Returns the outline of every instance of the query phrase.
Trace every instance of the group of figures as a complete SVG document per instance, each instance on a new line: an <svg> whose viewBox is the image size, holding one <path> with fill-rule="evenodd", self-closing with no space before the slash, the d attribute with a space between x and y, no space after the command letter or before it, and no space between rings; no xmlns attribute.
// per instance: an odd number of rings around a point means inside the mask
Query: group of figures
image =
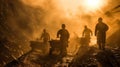
<svg viewBox="0 0 120 67"><path fill-rule="evenodd" d="M66 25L64 24L63 23L61 27L63 28L59 30L58 31L56 36L58 36L56 37L61 39L59 41L60 47L58 47L60 51L60 55L66 56L67 54L67 49L66 49L68 46L68 42L70 35L67 29L66 30ZM48 32L44 29L42 35L41 34L41 39L42 39L44 44L48 44L46 43L51 42L50 40L50 36ZM57 42L57 44L58 44L58 43ZM54 44L54 46L55 46L55 45ZM56 49L55 48L55 50L56 50Z"/></svg>
<svg viewBox="0 0 120 67"><path fill-rule="evenodd" d="M104 50L105 49L106 37L106 32L107 32L109 28L107 24L104 23L102 18L100 18L102 17L98 18L98 22L95 27L95 33L94 33L97 38L97 43L99 47L100 50ZM86 25L85 27L82 35L83 37L84 38L85 38L87 46L90 42L91 35L92 37L93 35L93 34L91 30L92 29L89 29Z"/></svg>
<svg viewBox="0 0 120 67"><path fill-rule="evenodd" d="M107 24L104 23L102 18L100 18L102 17L98 18L98 22L95 27L95 33L94 33L97 38L97 43L99 47L100 50L104 50L105 48L106 37L106 33L109 28ZM66 25L64 24L61 25L62 28L59 30L58 31L56 36L58 36L56 37L61 39L59 40L61 45L60 44L61 48L60 51L62 52L60 53L66 55L67 53L68 42L70 35L70 34L66 28ZM85 25L82 35L82 37L84 37L86 41L86 43L89 43L90 41L91 36L93 36L93 34L91 30L92 29L90 29L86 26ZM50 36L48 32L44 29L42 35L41 34L41 39L42 39L44 43L46 43L50 41Z"/></svg>

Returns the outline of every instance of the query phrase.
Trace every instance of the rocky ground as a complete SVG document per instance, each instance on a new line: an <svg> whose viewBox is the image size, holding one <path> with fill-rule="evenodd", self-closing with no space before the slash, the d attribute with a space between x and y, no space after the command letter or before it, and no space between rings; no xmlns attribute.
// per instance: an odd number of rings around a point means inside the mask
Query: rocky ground
<svg viewBox="0 0 120 67"><path fill-rule="evenodd" d="M6 65L5 67L120 67L119 64L120 66L120 49L118 48L108 48L105 50L99 50L95 47L88 47L85 51L85 48L81 47L83 48L80 48L77 54L73 56L69 55L63 58L59 58L56 54L56 56L54 55L44 55L41 50L38 49L32 50L29 52L25 54L19 58L15 60L14 60ZM60 60L62 59L62 63Z"/></svg>

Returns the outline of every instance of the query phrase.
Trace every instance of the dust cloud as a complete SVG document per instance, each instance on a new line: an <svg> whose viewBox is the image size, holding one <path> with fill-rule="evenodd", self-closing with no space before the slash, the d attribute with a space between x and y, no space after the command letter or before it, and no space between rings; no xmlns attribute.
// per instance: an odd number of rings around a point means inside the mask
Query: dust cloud
<svg viewBox="0 0 120 67"><path fill-rule="evenodd" d="M10 41L15 42L19 44L26 45L26 43L29 44L29 41L34 40L35 40L40 37L41 34L43 29L46 28L49 33L50 33L51 37L51 39L56 39L56 32L61 28L61 24L66 24L66 27L70 33L71 34L70 39L71 45L73 45L72 38L74 38L77 34L77 37L81 37L84 26L85 25L87 25L93 32L94 34L94 29L95 25L97 22L98 17L102 17L104 18L104 22L108 24L110 28L107 34L108 34L107 37L111 36L115 31L119 29L116 20L119 20L119 12L118 14L119 8L114 8L120 4L119 0L102 0L106 2L104 3L103 1L102 7L100 7L94 10L95 9L86 9L90 7L84 7L84 5L82 5L83 1L84 0L74 0L76 1L70 0L12 0L14 1L6 0L2 0L0 1L1 5L1 14L0 14L2 18L0 20L2 21L0 26L1 32L0 34L4 36L1 36L1 38L7 37ZM25 50L27 49L23 48L21 49ZM74 34L75 32L76 34L76 35ZM28 47L27 45L26 48ZM114 26L114 30L113 28Z"/></svg>
<svg viewBox="0 0 120 67"><path fill-rule="evenodd" d="M85 6L81 5L83 0L78 0L74 1L70 0L64 0L66 1L60 0L61 1L57 0L50 0L52 1L46 0L47 1L43 0L35 0L37 1L29 0L22 0L24 4L25 4L34 8L40 8L44 9L47 13L42 22L38 22L41 23L45 23L45 26L51 34L52 38L54 39L56 36L56 31L60 28L62 23L65 23L67 27L67 28L70 32L71 33L71 37L73 37L74 34L72 33L76 32L80 37L84 26L84 25L88 25L88 27L90 27L94 32L94 27L97 22L97 18L101 16L103 16L103 14L105 11L103 13L102 9L103 7L98 9L99 10L93 10L91 11L90 9L90 11L85 8L89 8L87 7L83 7ZM106 5L107 4L102 4L105 5L104 7L106 7ZM43 26L42 28L44 28Z"/></svg>
<svg viewBox="0 0 120 67"><path fill-rule="evenodd" d="M42 8L45 12L47 14L44 14L44 19L43 17L42 21L36 23L41 23L43 24L39 25L39 29L33 29L37 31L36 32L35 31L33 37L35 38L39 37L41 32L42 32L42 29L46 28L49 33L50 33L51 37L51 39L56 39L56 35L57 29L58 31L61 27L61 24L64 23L66 24L67 28L69 31L71 35L71 39L70 40L71 44L75 43L75 41L73 42L72 38L76 37L77 34L77 37L81 37L84 26L85 25L87 25L93 32L94 34L95 23L96 25L98 17L103 17L103 21L108 24L110 29L109 30L107 33L108 34L107 37L111 36L113 33L119 29L118 26L117 21L115 21L119 19L118 17L119 13L115 11L119 10L116 8L117 9L113 9L119 5L119 1L107 0L103 0L100 5L101 5L101 6L95 9L91 9L88 7L84 6L83 1L84 0L75 0L77 1L69 0L49 0L51 1L47 0L35 0L37 1L31 0L22 0L23 3L28 6L35 8ZM91 44L95 44L94 40L95 41L96 41L94 36L92 36L92 41L93 43ZM36 17L39 18L39 17L40 16ZM76 34L76 35L74 34L75 32ZM35 24L34 26L36 27ZM34 17L33 19L35 19ZM114 30L113 28L114 26Z"/></svg>

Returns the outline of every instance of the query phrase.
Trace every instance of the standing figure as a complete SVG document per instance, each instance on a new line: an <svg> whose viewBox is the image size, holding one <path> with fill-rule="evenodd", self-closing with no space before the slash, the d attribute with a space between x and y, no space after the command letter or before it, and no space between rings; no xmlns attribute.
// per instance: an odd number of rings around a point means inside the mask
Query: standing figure
<svg viewBox="0 0 120 67"><path fill-rule="evenodd" d="M48 55L50 50L50 46L49 42L50 40L50 36L48 32L47 33L46 29L43 29L43 32L40 39L44 40L43 41L42 49L43 49L45 55Z"/></svg>
<svg viewBox="0 0 120 67"><path fill-rule="evenodd" d="M98 22L95 28L95 36L97 36L97 44L99 45L99 49L105 50L103 49L105 49L106 37L106 32L109 28L107 24L106 24L101 20L104 20L100 17L99 19L98 17Z"/></svg>
<svg viewBox="0 0 120 67"><path fill-rule="evenodd" d="M67 54L67 49L66 49L68 46L68 40L70 35L67 29L64 28L66 27L65 24L62 24L62 29L60 29L57 33L57 38L60 38L61 48L61 54L62 56L66 56Z"/></svg>
<svg viewBox="0 0 120 67"><path fill-rule="evenodd" d="M92 29L89 29L85 24L84 29L82 35L85 39L86 41L86 45L89 45L91 37L93 34L91 30Z"/></svg>
<svg viewBox="0 0 120 67"><path fill-rule="evenodd" d="M43 34L42 32L41 38L43 41L43 43L48 43L49 39L50 41L50 36L48 32L47 33L46 29L43 29Z"/></svg>

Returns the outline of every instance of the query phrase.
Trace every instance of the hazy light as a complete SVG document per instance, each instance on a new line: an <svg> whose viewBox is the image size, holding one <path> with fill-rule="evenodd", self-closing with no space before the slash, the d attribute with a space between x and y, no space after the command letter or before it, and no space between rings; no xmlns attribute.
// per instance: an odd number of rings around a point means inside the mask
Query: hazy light
<svg viewBox="0 0 120 67"><path fill-rule="evenodd" d="M96 12L96 10L100 9L105 6L107 5L108 0L51 0L53 4L52 5L56 7L56 9L60 10L59 13L61 15L68 18L73 17L71 18L76 17L76 15L80 14L83 13L81 14L86 13L90 13L90 11L95 12ZM36 1L32 0L22 0L23 2L27 4L35 7L38 6L42 6L44 8L46 8L47 5L49 5L44 3L48 1L46 0L34 0Z"/></svg>
<svg viewBox="0 0 120 67"><path fill-rule="evenodd" d="M90 10L96 10L101 8L106 5L106 1L108 0L104 1L106 0L84 0L83 4L84 8L86 8Z"/></svg>
<svg viewBox="0 0 120 67"><path fill-rule="evenodd" d="M97 40L95 36L92 36L91 39L91 44L90 42L89 46L95 46L97 44Z"/></svg>
<svg viewBox="0 0 120 67"><path fill-rule="evenodd" d="M101 0L85 0L85 5L91 8L98 8L101 4Z"/></svg>
<svg viewBox="0 0 120 67"><path fill-rule="evenodd" d="M30 6L34 6L35 7L39 6L43 6L45 1L43 0L21 0L22 2Z"/></svg>
<svg viewBox="0 0 120 67"><path fill-rule="evenodd" d="M68 17L76 15L77 12L79 7L80 7L81 3L80 5L81 1L82 0L58 0L60 1L57 0L56 2L59 8L60 9L64 11L66 13L64 15L68 16Z"/></svg>

